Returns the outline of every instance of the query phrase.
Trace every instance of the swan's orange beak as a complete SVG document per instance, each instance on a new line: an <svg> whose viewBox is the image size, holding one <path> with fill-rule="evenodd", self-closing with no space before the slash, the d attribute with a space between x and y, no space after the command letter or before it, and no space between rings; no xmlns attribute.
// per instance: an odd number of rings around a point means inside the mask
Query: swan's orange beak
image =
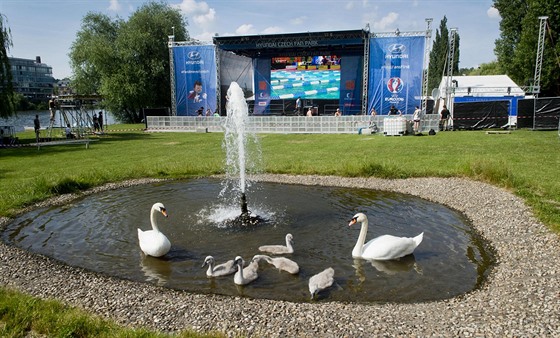
<svg viewBox="0 0 560 338"><path fill-rule="evenodd" d="M168 215L166 211L166 209L161 209L161 213L166 217L168 217Z"/></svg>
<svg viewBox="0 0 560 338"><path fill-rule="evenodd" d="M352 226L353 225L357 222L357 218L352 218L349 222L348 226Z"/></svg>

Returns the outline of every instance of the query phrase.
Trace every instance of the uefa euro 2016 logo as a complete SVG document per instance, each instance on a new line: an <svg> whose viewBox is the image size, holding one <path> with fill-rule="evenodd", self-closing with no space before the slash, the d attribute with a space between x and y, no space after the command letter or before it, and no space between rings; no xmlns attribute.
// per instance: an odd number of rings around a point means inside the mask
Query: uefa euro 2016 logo
<svg viewBox="0 0 560 338"><path fill-rule="evenodd" d="M391 93L396 94L401 92L404 86L404 83L402 79L398 77L391 77L387 82L387 88Z"/></svg>

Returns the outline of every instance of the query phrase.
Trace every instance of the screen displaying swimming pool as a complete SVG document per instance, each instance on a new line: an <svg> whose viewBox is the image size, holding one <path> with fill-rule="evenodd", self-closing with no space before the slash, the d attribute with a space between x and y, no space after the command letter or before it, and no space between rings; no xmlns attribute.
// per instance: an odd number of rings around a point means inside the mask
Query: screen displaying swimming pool
<svg viewBox="0 0 560 338"><path fill-rule="evenodd" d="M339 99L340 93L340 70L341 72L340 58L334 55L328 56L290 57L277 57L272 59L271 82L271 97L281 99L290 99L299 97L303 99Z"/></svg>

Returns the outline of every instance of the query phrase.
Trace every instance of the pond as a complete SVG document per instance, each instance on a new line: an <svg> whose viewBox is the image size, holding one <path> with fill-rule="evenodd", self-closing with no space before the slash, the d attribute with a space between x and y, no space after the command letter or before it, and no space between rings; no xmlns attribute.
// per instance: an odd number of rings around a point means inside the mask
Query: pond
<svg viewBox="0 0 560 338"><path fill-rule="evenodd" d="M308 279L329 266L335 269L335 285L319 295L319 301L333 301L366 303L387 302L418 302L445 299L466 293L481 286L495 260L490 247L472 228L468 220L460 213L441 205L408 195L372 190L335 187L294 185L260 182L250 187L247 194L249 209L269 221L255 227L233 228L224 225L224 217L239 215L238 201L225 202L219 198L223 183L218 179L205 178L134 186L90 195L65 206L40 208L20 216L8 225L2 236L4 241L32 252L49 256L66 264L125 279L198 293L305 302L309 302ZM241 256L248 262L258 251L259 246L267 244L284 244L287 232L294 236L294 254L284 255L300 264L300 272L296 276L279 271L265 262L260 263L258 280L242 287L234 285L233 275L208 279L202 266L206 255L212 255L218 264ZM348 221L357 212L364 212L369 217L369 231L366 241L383 234L413 237L424 231L424 239L412 255L393 261L369 261L352 258L351 253L360 232L360 225L348 226ZM161 258L145 257L138 246L137 228L150 230L150 207L156 202L163 202L169 214L169 218L158 217L160 229L171 240L171 251Z"/></svg>

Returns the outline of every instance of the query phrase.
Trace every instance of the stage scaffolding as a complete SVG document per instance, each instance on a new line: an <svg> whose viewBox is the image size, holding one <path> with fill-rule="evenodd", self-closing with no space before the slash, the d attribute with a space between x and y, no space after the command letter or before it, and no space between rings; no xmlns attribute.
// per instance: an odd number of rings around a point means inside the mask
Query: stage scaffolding
<svg viewBox="0 0 560 338"><path fill-rule="evenodd" d="M96 95L62 95L57 98L57 113L47 129L48 138L52 138L54 129L54 121L58 119L62 136L65 136L64 131L66 126L70 125L73 134L78 138L84 138L94 132L93 119L93 115L99 108L99 104L101 101L101 97Z"/></svg>
<svg viewBox="0 0 560 338"><path fill-rule="evenodd" d="M170 71L170 77L171 99L171 113L173 116L177 116L176 98L175 83L176 85L175 73L175 69L173 53L173 48L176 47L181 46L198 45L198 42L195 40L191 41L175 42L175 35L169 35L168 38L169 57Z"/></svg>

